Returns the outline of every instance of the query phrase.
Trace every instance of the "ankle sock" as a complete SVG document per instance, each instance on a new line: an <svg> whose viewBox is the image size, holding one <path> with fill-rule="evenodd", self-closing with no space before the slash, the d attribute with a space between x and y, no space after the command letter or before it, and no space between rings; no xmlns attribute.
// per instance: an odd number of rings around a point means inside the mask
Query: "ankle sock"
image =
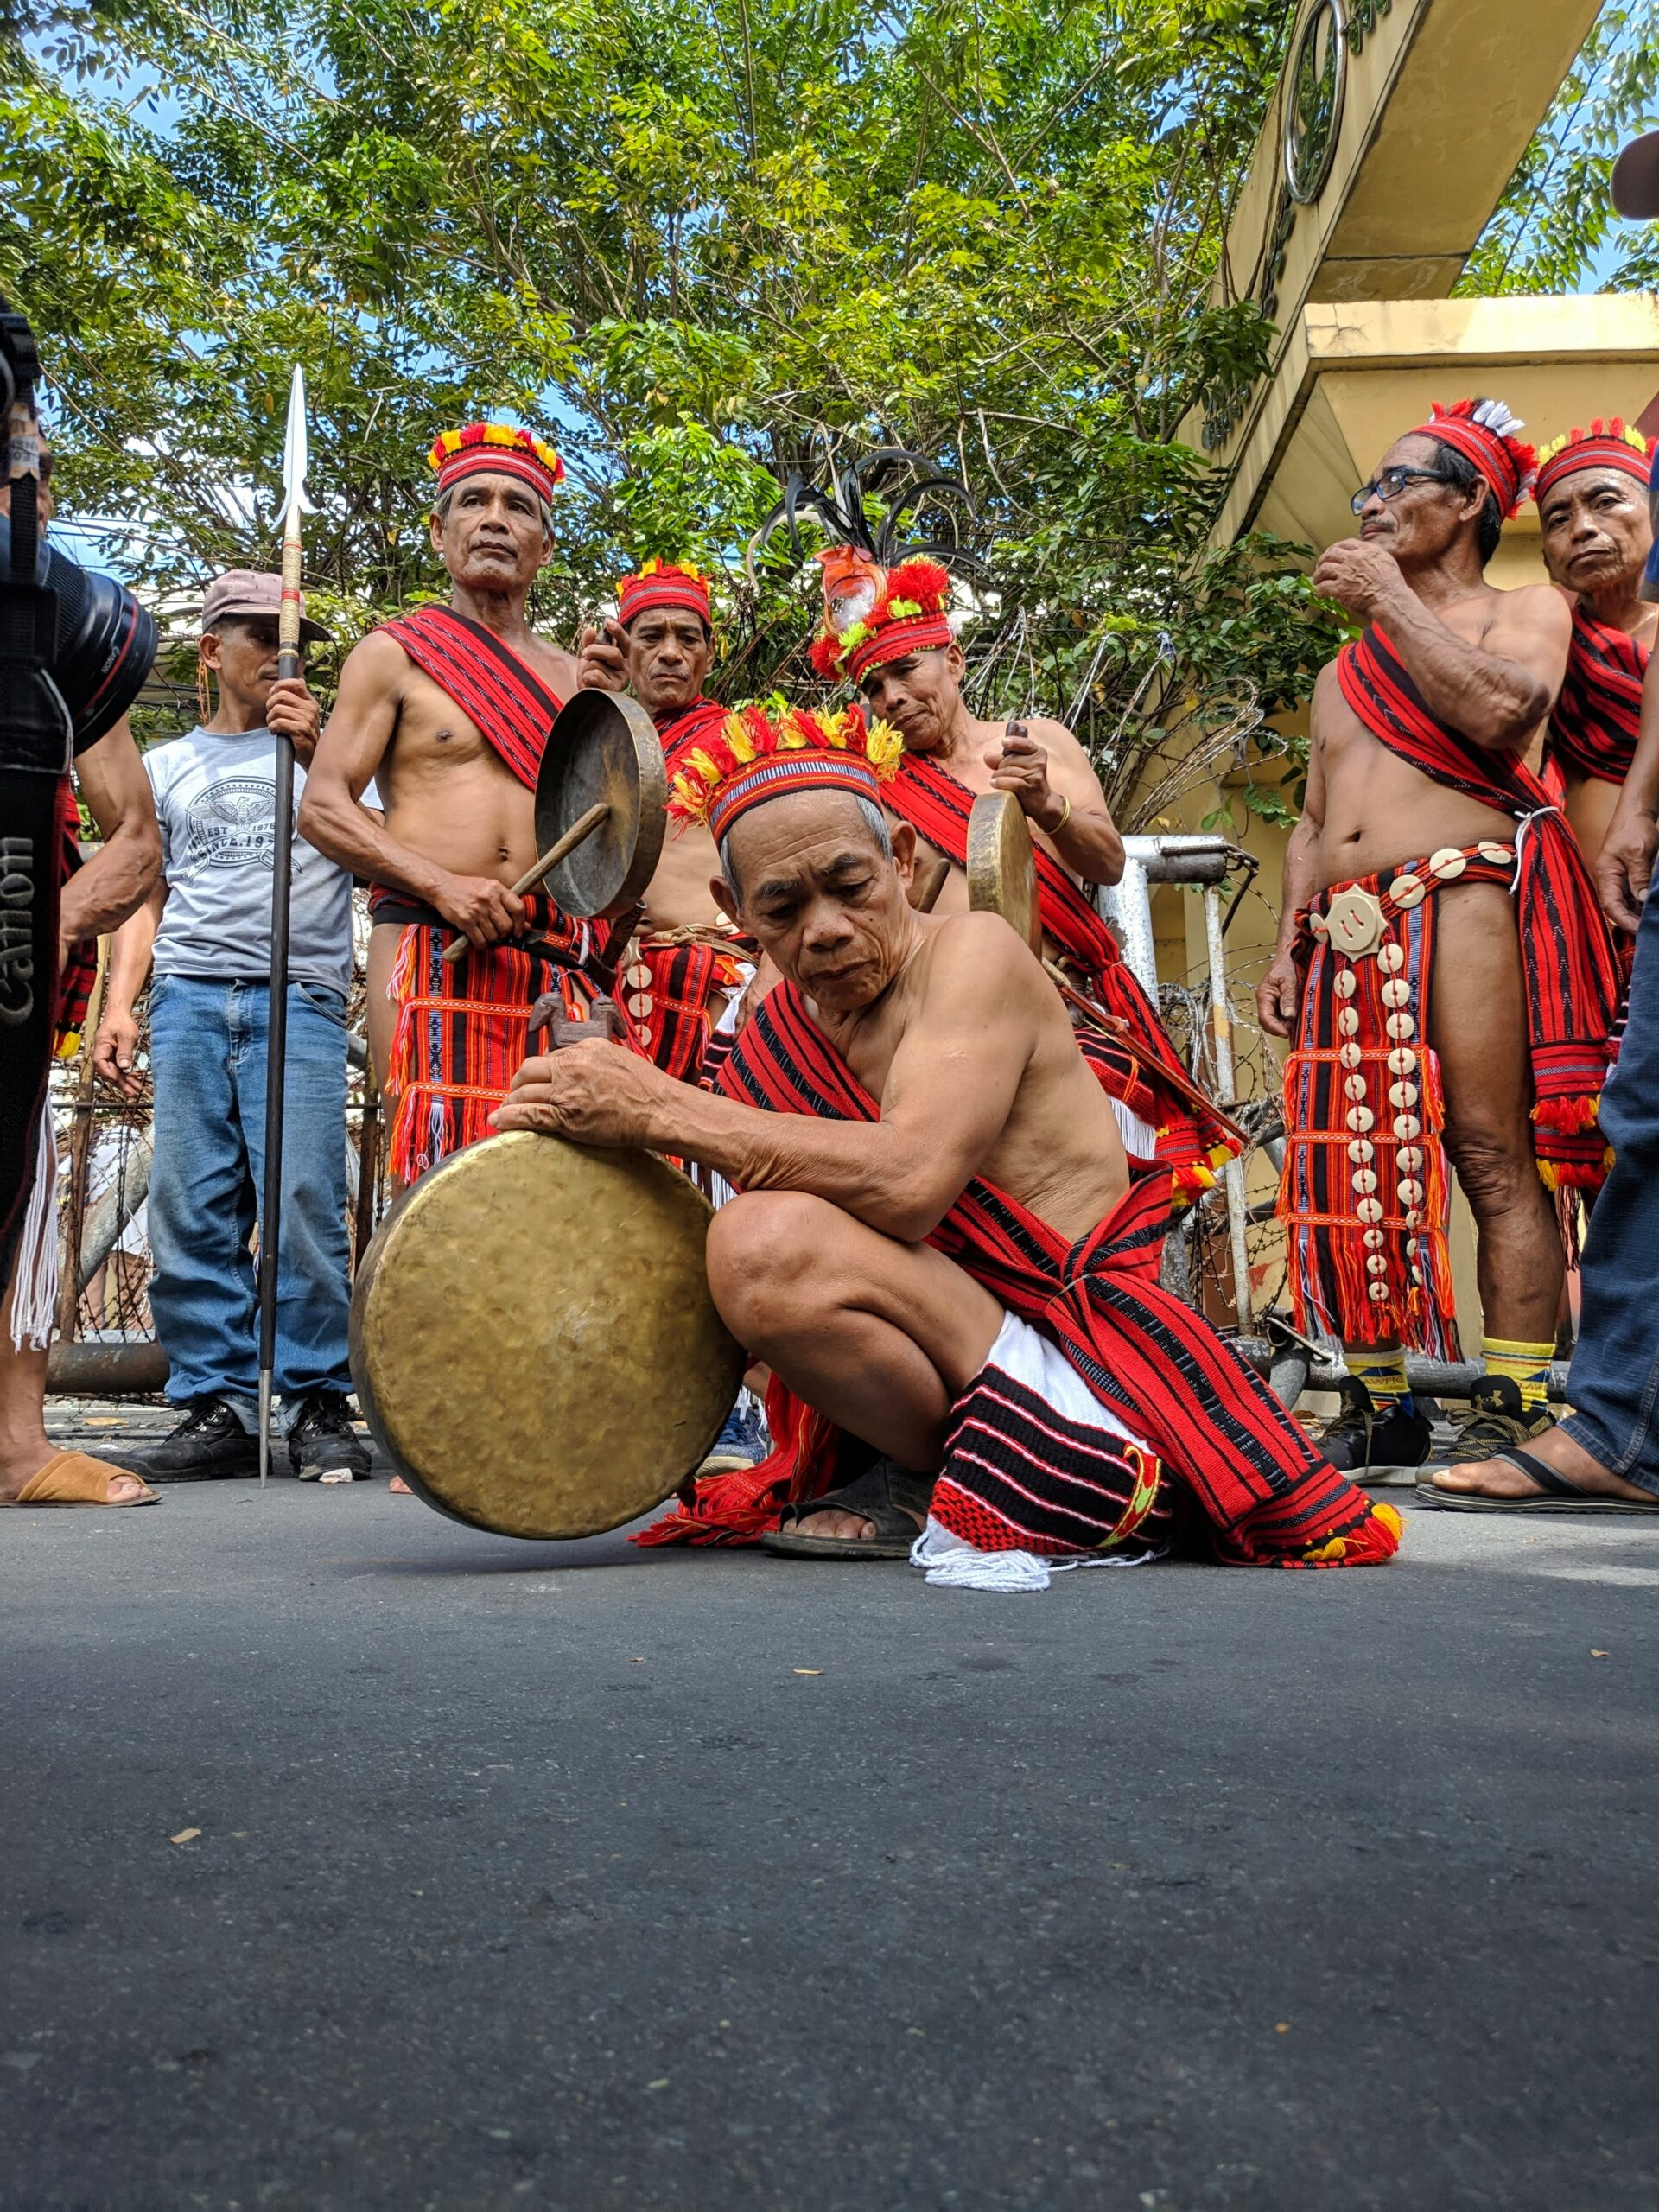
<svg viewBox="0 0 1659 2212"><path fill-rule="evenodd" d="M1530 1415L1548 1411L1548 1370L1554 1351L1554 1343L1529 1343L1484 1337L1482 1341L1484 1370L1490 1375L1509 1376L1519 1388L1523 1409Z"/></svg>
<svg viewBox="0 0 1659 2212"><path fill-rule="evenodd" d="M1386 1349L1344 1347L1344 1361L1351 1376L1368 1389L1377 1421L1385 1420L1396 1413L1410 1418L1415 1411L1407 1377L1404 1349L1397 1346Z"/></svg>

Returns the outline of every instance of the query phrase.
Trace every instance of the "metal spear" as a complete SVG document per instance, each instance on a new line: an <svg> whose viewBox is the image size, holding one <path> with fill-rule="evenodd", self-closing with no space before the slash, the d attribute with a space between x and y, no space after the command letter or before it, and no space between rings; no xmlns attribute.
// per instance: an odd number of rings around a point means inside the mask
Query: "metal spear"
<svg viewBox="0 0 1659 2212"><path fill-rule="evenodd" d="M260 1226L258 1382L259 1472L262 1489L268 1477L278 1288L295 757L291 738L273 732L276 745L274 844L268 1020L264 1190ZM279 626L279 679L300 675L302 527L308 454L305 388L302 370L295 365L286 423L283 462L284 525Z"/></svg>

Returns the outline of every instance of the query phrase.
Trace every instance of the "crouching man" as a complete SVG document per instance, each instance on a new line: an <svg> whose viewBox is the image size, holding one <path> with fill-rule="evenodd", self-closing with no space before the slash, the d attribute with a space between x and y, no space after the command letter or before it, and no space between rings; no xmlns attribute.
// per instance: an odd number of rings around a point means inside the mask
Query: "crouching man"
<svg viewBox="0 0 1659 2212"><path fill-rule="evenodd" d="M744 1192L711 1225L710 1288L732 1331L779 1378L768 1411L780 1448L759 1468L706 1484L677 1522L694 1541L755 1541L804 1555L902 1557L921 1535L917 1562L967 1581L1050 1557L1147 1556L1196 1535L1217 1558L1239 1564L1312 1566L1381 1563L1396 1548L1400 1523L1323 1460L1243 1362L1155 1280L1168 1179L1130 1179L1112 1107L1083 1060L1061 1001L1026 945L995 915L920 915L907 902L915 831L883 822L880 784L899 757L897 734L854 715L825 722L785 710L762 732L749 717L741 758L719 740L677 779L673 811L712 830L722 867L713 895L760 943L785 977L743 1032L715 1095L694 1090L607 1043L584 1043L524 1065L494 1124L692 1158L720 1171ZM848 1484L852 1439L876 1456Z"/></svg>

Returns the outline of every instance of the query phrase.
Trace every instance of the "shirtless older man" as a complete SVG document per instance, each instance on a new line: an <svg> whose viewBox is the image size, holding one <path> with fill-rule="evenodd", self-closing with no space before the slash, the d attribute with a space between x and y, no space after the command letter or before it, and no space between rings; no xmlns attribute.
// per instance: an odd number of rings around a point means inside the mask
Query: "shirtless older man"
<svg viewBox="0 0 1659 2212"><path fill-rule="evenodd" d="M1554 582L1575 595L1565 679L1549 721L1551 743L1565 776L1567 816L1587 860L1594 866L1637 745L1643 678L1659 622L1659 610L1642 597L1643 576L1655 540L1648 508L1653 442L1616 417L1571 433L1544 449L1535 488L1545 564Z"/></svg>
<svg viewBox="0 0 1659 2212"><path fill-rule="evenodd" d="M857 684L872 712L900 730L906 752L900 772L884 796L890 812L915 829L925 851L948 861L950 870L933 910L945 914L967 911L966 852L969 819L976 797L997 789L1014 794L1032 830L1046 951L1109 1017L1115 1033L1087 1046L1097 1078L1120 1105L1122 1132L1135 1154L1169 1166L1173 1200L1187 1202L1214 1180L1214 1170L1237 1148L1219 1121L1197 1106L1157 1012L1122 960L1116 942L1082 886L1116 883L1123 873L1124 849L1095 769L1074 734L1050 717L994 724L972 715L962 693L965 659L947 617L951 579L940 564L913 557L882 578L867 613L837 631L828 598L825 626L812 651L818 672Z"/></svg>
<svg viewBox="0 0 1659 2212"><path fill-rule="evenodd" d="M1264 1027L1297 1040L1286 1070L1287 1152L1281 1196L1298 1325L1344 1348L1352 1382L1324 1446L1338 1466L1376 1471L1423 1464L1430 1435L1406 1388L1404 1347L1459 1357L1446 1230L1448 1154L1476 1215L1486 1367L1452 1457L1472 1462L1524 1443L1550 1424L1545 1389L1563 1282L1563 1249L1550 1192L1599 1182L1605 1148L1594 1123L1618 988L1611 945L1578 845L1523 758L1560 690L1571 618L1553 586L1496 591L1482 573L1532 476L1534 453L1500 402L1464 400L1396 441L1353 503L1362 532L1322 555L1313 583L1369 625L1317 680L1306 807L1286 854L1280 945L1257 997Z"/></svg>
<svg viewBox="0 0 1659 2212"><path fill-rule="evenodd" d="M524 1066L496 1126L550 1129L587 1143L642 1146L705 1162L744 1188L709 1231L709 1283L729 1325L795 1396L787 1447L742 1482L753 1492L747 1530L700 1507L682 1517L702 1541L768 1532L773 1547L831 1555L893 1556L926 1525L920 1560L953 1580L1000 1579L994 1554L1067 1556L1142 1556L1164 1549L1184 1519L1222 1559L1243 1564L1363 1564L1392 1554L1399 1523L1326 1465L1236 1353L1155 1282L1157 1178L1130 1185L1115 1116L1082 1061L1061 1003L1027 947L994 915L918 915L906 899L916 840L907 823L888 831L878 802L897 748L889 732L783 712L768 739L752 719L741 749L716 742L677 786L676 810L707 819L721 858L713 896L753 934L785 977L745 1028L715 1096L679 1084L608 1045L586 1042ZM882 1456L853 1487L821 1495L836 1460L836 1424Z"/></svg>
<svg viewBox="0 0 1659 2212"><path fill-rule="evenodd" d="M572 1012L594 995L585 969L595 947L587 924L563 915L546 896L515 897L509 887L536 859L532 793L552 719L581 681L574 657L533 633L525 614L529 591L553 550L552 497L564 471L556 454L526 430L476 423L439 435L429 456L438 481L429 532L452 582L449 606L421 607L372 631L346 659L334 710L319 741L299 814L302 834L321 852L372 884L369 987L370 1039L391 1116L388 1166L404 1182L480 1135L524 1053L530 1007L543 991L557 989ZM473 949L453 967L440 957L459 932ZM380 820L359 803L372 779L385 810Z"/></svg>

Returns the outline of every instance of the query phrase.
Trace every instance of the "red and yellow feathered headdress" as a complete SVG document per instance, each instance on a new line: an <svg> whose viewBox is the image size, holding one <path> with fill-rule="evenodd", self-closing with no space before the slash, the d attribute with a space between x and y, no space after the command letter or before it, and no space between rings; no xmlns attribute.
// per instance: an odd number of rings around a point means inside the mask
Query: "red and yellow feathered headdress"
<svg viewBox="0 0 1659 2212"><path fill-rule="evenodd" d="M718 842L748 808L796 789L842 789L879 804L881 786L896 774L903 752L902 737L890 724L869 721L857 705L830 713L813 713L774 701L741 709L729 715L718 734L690 748L673 781L668 814L682 828L692 821L704 823Z"/></svg>
<svg viewBox="0 0 1659 2212"><path fill-rule="evenodd" d="M946 611L951 590L950 573L938 563L922 556L902 562L888 572L868 613L836 633L826 624L810 650L813 667L823 677L857 683L871 669L918 652L943 648L951 642L952 634Z"/></svg>
<svg viewBox="0 0 1659 2212"><path fill-rule="evenodd" d="M1647 437L1617 416L1611 419L1594 418L1588 430L1574 426L1567 435L1545 446L1540 455L1534 496L1540 506L1548 492L1564 477L1585 468L1611 467L1630 474L1644 486L1650 483L1652 456L1659 442Z"/></svg>
<svg viewBox="0 0 1659 2212"><path fill-rule="evenodd" d="M1432 419L1404 435L1433 439L1451 447L1471 463L1495 496L1503 518L1513 517L1533 482L1537 458L1535 448L1516 435L1525 427L1500 399L1465 397L1447 408L1437 402L1432 404Z"/></svg>
<svg viewBox="0 0 1659 2212"><path fill-rule="evenodd" d="M638 573L624 578L618 588L619 620L625 628L648 609L671 607L690 610L698 615L706 626L711 627L709 580L694 569L654 557L645 563Z"/></svg>
<svg viewBox="0 0 1659 2212"><path fill-rule="evenodd" d="M512 475L527 483L548 502L565 474L563 461L554 449L528 429L481 421L438 434L429 453L429 465L436 474L440 494L471 474L486 473Z"/></svg>

